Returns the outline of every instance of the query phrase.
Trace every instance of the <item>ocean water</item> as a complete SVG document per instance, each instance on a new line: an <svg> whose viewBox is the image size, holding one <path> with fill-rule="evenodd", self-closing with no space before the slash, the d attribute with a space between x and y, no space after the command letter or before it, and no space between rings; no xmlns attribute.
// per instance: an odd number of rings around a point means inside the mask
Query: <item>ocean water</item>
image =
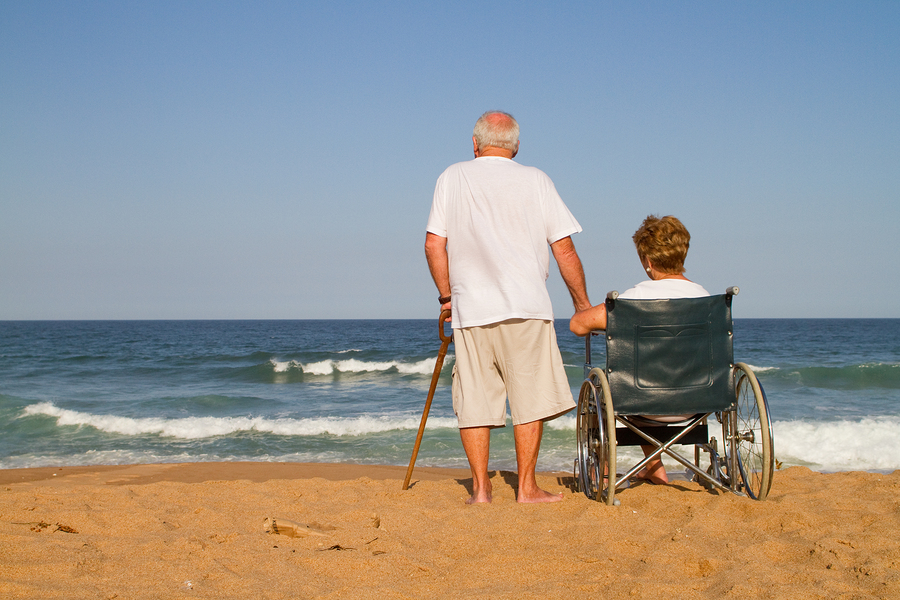
<svg viewBox="0 0 900 600"><path fill-rule="evenodd" d="M0 322L0 468L203 461L284 461L408 465L440 344L436 320L158 321ZM735 319L735 359L752 365L767 393L773 421L776 459L785 466L802 465L821 471L893 471L900 466L900 319ZM450 399L451 346L434 399L417 466L466 467ZM574 416L570 414L547 425L538 469L570 471L575 455ZM575 397L583 377L584 341L568 332L567 321L559 321L556 330ZM491 469L515 469L511 426L493 433ZM603 340L595 337L593 364L603 364Z"/></svg>

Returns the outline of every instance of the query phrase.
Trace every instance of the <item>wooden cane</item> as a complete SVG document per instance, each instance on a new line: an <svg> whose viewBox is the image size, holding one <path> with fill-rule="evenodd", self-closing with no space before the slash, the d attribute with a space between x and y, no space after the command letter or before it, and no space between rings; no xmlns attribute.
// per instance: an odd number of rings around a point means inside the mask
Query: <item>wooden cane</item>
<svg viewBox="0 0 900 600"><path fill-rule="evenodd" d="M441 312L439 319L439 336L442 342L438 355L430 387L424 408L414 447L402 489L407 491L423 435L430 408L439 378L446 353L449 345L452 341L452 335L445 335L445 320L451 316L451 311L447 309Z"/></svg>

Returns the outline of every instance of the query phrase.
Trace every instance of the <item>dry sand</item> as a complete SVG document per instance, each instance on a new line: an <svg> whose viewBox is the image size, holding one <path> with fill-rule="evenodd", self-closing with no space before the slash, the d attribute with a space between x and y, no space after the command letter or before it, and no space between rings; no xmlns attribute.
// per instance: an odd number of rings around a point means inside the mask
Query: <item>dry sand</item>
<svg viewBox="0 0 900 600"><path fill-rule="evenodd" d="M493 473L494 504L465 506L471 481L468 471L416 468L410 490L401 491L405 467L251 463L199 464L9 470L0 472L0 598L214 598L218 599L285 598L463 598L900 598L900 470L889 475L854 472L823 474L796 467L778 472L769 499L763 502L708 491L683 480L668 486L639 485L620 493L621 507L607 507L572 492L570 474L540 474L539 481L546 489L566 492L563 502L544 505L516 505L513 473ZM267 532L273 518L281 533Z"/></svg>

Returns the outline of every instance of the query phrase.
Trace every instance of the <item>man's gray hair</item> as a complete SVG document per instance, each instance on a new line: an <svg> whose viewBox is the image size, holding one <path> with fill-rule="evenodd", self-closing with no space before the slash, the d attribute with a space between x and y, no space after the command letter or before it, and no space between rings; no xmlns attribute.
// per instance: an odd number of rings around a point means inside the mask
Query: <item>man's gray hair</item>
<svg viewBox="0 0 900 600"><path fill-rule="evenodd" d="M519 135L519 126L514 117L507 113L499 111L489 111L482 114L475 125L473 134L480 150L489 146L504 149L514 152L518 151Z"/></svg>

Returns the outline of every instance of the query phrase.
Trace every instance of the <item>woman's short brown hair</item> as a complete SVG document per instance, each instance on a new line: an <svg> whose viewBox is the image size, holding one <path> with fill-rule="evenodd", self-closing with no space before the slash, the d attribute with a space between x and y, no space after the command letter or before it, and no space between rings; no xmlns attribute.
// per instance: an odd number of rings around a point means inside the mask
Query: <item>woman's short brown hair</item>
<svg viewBox="0 0 900 600"><path fill-rule="evenodd" d="M690 235L680 220L673 216L667 216L660 218L652 215L647 217L632 238L635 244L638 254L642 261L648 260L657 271L668 274L680 274L684 272L684 263L689 249Z"/></svg>

